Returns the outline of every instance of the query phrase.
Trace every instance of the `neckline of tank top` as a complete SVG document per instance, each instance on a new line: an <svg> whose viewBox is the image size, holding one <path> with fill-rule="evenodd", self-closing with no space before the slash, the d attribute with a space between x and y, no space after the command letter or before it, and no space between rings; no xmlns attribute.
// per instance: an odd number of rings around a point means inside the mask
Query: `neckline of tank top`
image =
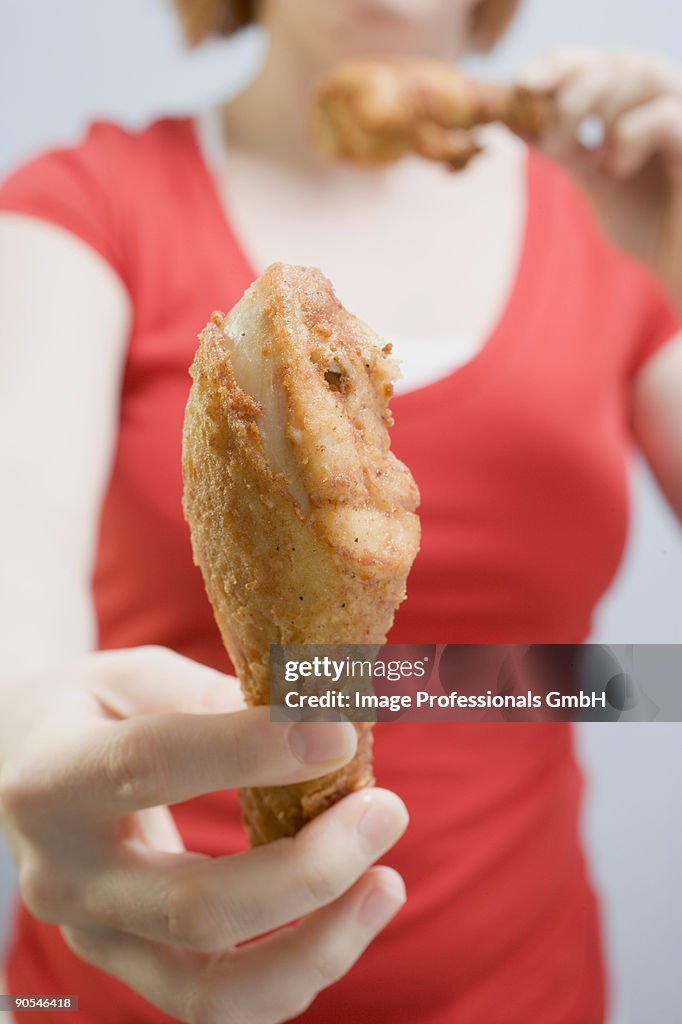
<svg viewBox="0 0 682 1024"><path fill-rule="evenodd" d="M532 229L533 209L530 179L533 169L531 161L526 159L526 208L522 238L510 289L504 302L500 313L487 336L482 339L454 334L442 336L391 336L393 354L400 364L401 375L395 386L395 396L408 395L453 377L461 382L484 364L504 333L508 321L513 320L516 306L521 301L520 286L526 282L533 233ZM220 184L228 171L225 131L216 106L209 106L199 111L191 120L196 143L208 178L211 182L226 223L230 223L229 212Z"/></svg>

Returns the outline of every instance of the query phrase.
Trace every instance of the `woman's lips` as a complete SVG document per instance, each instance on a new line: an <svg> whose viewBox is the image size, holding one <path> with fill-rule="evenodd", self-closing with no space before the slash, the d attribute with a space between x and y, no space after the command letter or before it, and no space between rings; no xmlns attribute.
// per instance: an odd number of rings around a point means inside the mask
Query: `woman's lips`
<svg viewBox="0 0 682 1024"><path fill-rule="evenodd" d="M375 31L387 32L391 30L412 31L418 19L414 11L406 11L399 3L375 1L370 3L364 2L348 4L346 10L339 20L337 27L341 30L360 32Z"/></svg>

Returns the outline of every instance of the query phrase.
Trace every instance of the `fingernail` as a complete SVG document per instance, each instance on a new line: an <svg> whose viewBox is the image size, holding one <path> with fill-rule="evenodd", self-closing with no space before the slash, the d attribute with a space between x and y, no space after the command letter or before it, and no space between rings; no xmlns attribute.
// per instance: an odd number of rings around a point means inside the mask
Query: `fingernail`
<svg viewBox="0 0 682 1024"><path fill-rule="evenodd" d="M354 748L354 728L348 723L321 723L305 722L293 725L289 731L289 746L294 756L304 764L316 764L349 759Z"/></svg>
<svg viewBox="0 0 682 1024"><path fill-rule="evenodd" d="M371 889L361 904L358 913L358 920L361 926L373 931L377 931L386 925L404 904L406 900L405 885L397 874L394 882L384 883Z"/></svg>
<svg viewBox="0 0 682 1024"><path fill-rule="evenodd" d="M375 855L384 851L392 845L404 831L407 823L406 814L403 807L397 800L388 804L374 800L370 800L369 804L357 823L357 831L359 835L371 854Z"/></svg>

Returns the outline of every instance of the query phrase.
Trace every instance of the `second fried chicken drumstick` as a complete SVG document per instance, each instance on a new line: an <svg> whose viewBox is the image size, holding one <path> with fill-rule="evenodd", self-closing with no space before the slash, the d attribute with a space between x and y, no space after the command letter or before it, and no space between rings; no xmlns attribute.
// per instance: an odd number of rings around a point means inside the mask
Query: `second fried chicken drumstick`
<svg viewBox="0 0 682 1024"><path fill-rule="evenodd" d="M217 312L203 332L192 368L193 383L186 411L183 448L184 508L191 530L195 562L200 566L223 640L239 677L248 704L269 703L269 645L279 643L382 644L405 593L406 579L419 545L418 491L409 471L390 451L388 402L397 370L388 346L339 303L329 282L319 271L279 264L264 272L227 317ZM348 793L372 782L371 725L358 723L358 751L352 762L340 771L309 783L241 791L243 819L254 845L296 833L305 822Z"/></svg>
<svg viewBox="0 0 682 1024"><path fill-rule="evenodd" d="M445 164L454 170L462 169L480 149L471 131L477 125L499 121L523 137L531 139L546 130L552 116L551 96L523 88L475 80L452 65L428 58L365 58L346 61L337 66L320 85L315 96L312 123L314 137L320 150L333 157L367 163L389 163L411 153Z"/></svg>

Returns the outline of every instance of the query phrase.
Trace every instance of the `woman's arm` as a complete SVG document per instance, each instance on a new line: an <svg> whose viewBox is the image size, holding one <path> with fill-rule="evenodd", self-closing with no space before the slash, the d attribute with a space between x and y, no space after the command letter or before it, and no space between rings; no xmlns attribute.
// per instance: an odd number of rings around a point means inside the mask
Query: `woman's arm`
<svg viewBox="0 0 682 1024"><path fill-rule="evenodd" d="M23 899L34 916L58 926L65 942L83 959L122 980L166 1012L190 1024L236 1019L275 1024L298 1015L322 989L344 974L404 901L404 884L392 869L370 867L396 841L408 822L405 808L396 796L375 789L353 794L319 817L297 837L233 857L209 857L186 851L167 805L226 788L302 782L342 768L356 753L355 731L349 723L273 724L265 707L242 710L236 681L159 648L72 657L91 641L88 581L100 501L111 459L130 305L119 279L89 248L61 231L24 218L0 216L0 441L5 486L0 507L3 648L0 668L0 821L18 866ZM236 952L233 947L302 917L301 924Z"/></svg>
<svg viewBox="0 0 682 1024"><path fill-rule="evenodd" d="M664 493L678 516L682 521L682 333L646 362L636 377L633 388L633 428L638 441Z"/></svg>
<svg viewBox="0 0 682 1024"><path fill-rule="evenodd" d="M1 677L57 663L91 646L92 624L89 578L100 505L113 453L121 376L131 313L127 292L115 272L87 245L63 230L25 216L0 214L0 459L4 494L0 507L0 618L3 635L3 661Z"/></svg>
<svg viewBox="0 0 682 1024"><path fill-rule="evenodd" d="M542 148L573 171L591 199L602 224L616 243L653 269L682 309L682 68L660 56L626 52L607 53L583 48L560 48L535 60L525 68L521 81L530 88L553 90L556 98L556 115L551 129L541 141ZM673 509L682 517L682 334L648 359L634 381L632 396L632 418L635 435ZM586 148L580 142L580 128L590 115L600 119L604 137L596 149Z"/></svg>
<svg viewBox="0 0 682 1024"><path fill-rule="evenodd" d="M554 91L556 115L549 130L540 140L541 147L571 170L591 200L599 220L614 242L654 270L682 310L682 68L662 56L632 52L610 52L571 47L558 49L533 61L525 70L521 79L527 87ZM597 118L603 130L601 143L594 148L585 148L581 142L581 127L589 117Z"/></svg>

